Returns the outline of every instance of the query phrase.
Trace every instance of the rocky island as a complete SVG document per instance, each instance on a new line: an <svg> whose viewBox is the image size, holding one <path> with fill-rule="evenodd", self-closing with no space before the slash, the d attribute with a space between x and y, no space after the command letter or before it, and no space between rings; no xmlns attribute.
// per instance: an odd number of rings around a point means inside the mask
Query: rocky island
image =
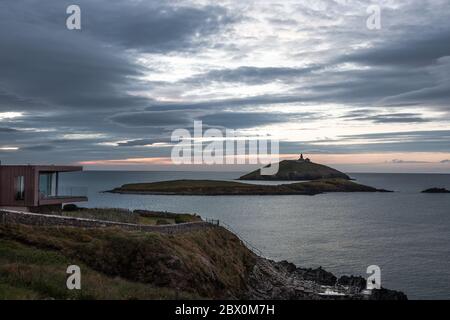
<svg viewBox="0 0 450 320"><path fill-rule="evenodd" d="M445 193L450 193L450 190L448 190L444 188L428 188L430 189L423 190L422 193L431 193L435 194L442 193L447 194Z"/></svg>
<svg viewBox="0 0 450 320"><path fill-rule="evenodd" d="M284 160L278 163L279 169L276 175L261 175L261 169L256 170L240 177L239 180L291 180L301 181L308 180L331 179L341 179L348 180L352 179L348 175L330 167L312 162L309 158L304 158L302 153L298 160Z"/></svg>
<svg viewBox="0 0 450 320"><path fill-rule="evenodd" d="M314 195L327 192L389 192L389 191L359 184L345 179L321 179L323 180L276 185L266 185L250 184L232 181L202 180L179 180L144 183L127 184L106 192L128 194L168 195L202 195L207 196L230 195Z"/></svg>

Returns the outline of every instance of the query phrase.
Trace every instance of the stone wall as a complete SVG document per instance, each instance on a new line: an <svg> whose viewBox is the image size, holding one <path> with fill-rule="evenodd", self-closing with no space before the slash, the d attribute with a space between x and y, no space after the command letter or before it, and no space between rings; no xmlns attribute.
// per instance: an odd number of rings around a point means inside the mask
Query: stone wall
<svg viewBox="0 0 450 320"><path fill-rule="evenodd" d="M31 213L18 211L0 209L0 223L5 224L21 224L39 226L58 226L69 227L92 228L119 227L126 230L130 230L150 232L157 232L171 234L191 231L214 227L215 226L207 222L197 222L168 225L154 226L105 221L81 218L42 214Z"/></svg>

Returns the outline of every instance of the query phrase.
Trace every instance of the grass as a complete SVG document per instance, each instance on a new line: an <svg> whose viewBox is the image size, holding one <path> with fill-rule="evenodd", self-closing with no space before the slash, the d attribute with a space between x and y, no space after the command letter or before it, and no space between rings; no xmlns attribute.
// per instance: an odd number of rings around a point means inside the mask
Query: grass
<svg viewBox="0 0 450 320"><path fill-rule="evenodd" d="M76 210L64 211L60 214L64 216L91 219L124 223L141 224L149 225L174 224L198 221L202 220L199 216L191 214L181 214L162 212L157 212L142 210L131 211L126 209L104 208L77 208Z"/></svg>
<svg viewBox="0 0 450 320"><path fill-rule="evenodd" d="M250 185L238 182L223 181L211 180L175 180L171 181L164 181L152 183L146 183L126 184L121 187L121 189L126 190L133 191L131 190L140 191L160 191L164 190L168 192L177 190L182 189L192 189L215 188L240 188L249 186Z"/></svg>
<svg viewBox="0 0 450 320"><path fill-rule="evenodd" d="M225 298L237 297L245 290L245 280L253 265L255 257L234 235L222 228L214 228L173 235L125 231L117 228L87 229L63 227L38 227L18 225L0 225L0 299L124 299ZM80 265L82 272L82 291L71 291L66 289L66 267L73 264Z"/></svg>
<svg viewBox="0 0 450 320"><path fill-rule="evenodd" d="M326 192L370 192L381 191L374 188L366 186L344 179L334 178L336 179L325 179L299 183L294 183L278 185L266 185L248 184L237 182L206 180L178 180L149 183L127 184L119 188L113 190L113 192L159 194L201 195L262 195L305 194L316 194Z"/></svg>
<svg viewBox="0 0 450 320"><path fill-rule="evenodd" d="M106 208L79 208L78 210L70 211L63 211L62 214L63 216L83 218L100 220L105 221L111 221L125 223L131 223L135 224L140 223L140 219L139 215L129 210L124 209Z"/></svg>
<svg viewBox="0 0 450 320"><path fill-rule="evenodd" d="M0 299L99 299L166 299L182 297L187 299L197 297L187 293L181 293L169 289L153 287L145 284L133 282L117 277L109 277L98 272L76 259L67 257L60 253L54 251L34 248L12 240L0 239ZM66 268L73 263L79 265L82 271L82 290L67 290L66 285Z"/></svg>

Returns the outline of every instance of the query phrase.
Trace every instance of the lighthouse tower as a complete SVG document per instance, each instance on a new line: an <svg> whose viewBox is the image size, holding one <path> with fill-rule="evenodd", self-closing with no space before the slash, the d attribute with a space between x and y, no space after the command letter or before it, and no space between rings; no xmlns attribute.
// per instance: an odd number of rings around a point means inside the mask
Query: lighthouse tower
<svg viewBox="0 0 450 320"><path fill-rule="evenodd" d="M299 159L297 160L300 162L311 162L309 158L304 158L303 154L301 154Z"/></svg>

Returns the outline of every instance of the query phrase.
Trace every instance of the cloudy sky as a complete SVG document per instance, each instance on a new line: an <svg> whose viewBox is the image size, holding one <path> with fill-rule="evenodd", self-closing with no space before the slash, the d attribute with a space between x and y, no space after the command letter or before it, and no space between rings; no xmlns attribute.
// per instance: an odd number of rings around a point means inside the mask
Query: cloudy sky
<svg viewBox="0 0 450 320"><path fill-rule="evenodd" d="M4 163L80 163L91 169L154 169L170 167L171 133L176 128L191 128L194 120L202 120L205 127L237 129L241 135L268 135L281 141L280 152L283 158L293 158L300 152L307 153L313 160L334 165L347 171L450 172L450 2L446 0L407 1L399 0L360 1L356 0L236 1L66 0L1 0L0 5L0 159ZM73 3L81 7L81 30L68 30L66 8ZM371 3L381 7L381 30L367 29L368 7Z"/></svg>

